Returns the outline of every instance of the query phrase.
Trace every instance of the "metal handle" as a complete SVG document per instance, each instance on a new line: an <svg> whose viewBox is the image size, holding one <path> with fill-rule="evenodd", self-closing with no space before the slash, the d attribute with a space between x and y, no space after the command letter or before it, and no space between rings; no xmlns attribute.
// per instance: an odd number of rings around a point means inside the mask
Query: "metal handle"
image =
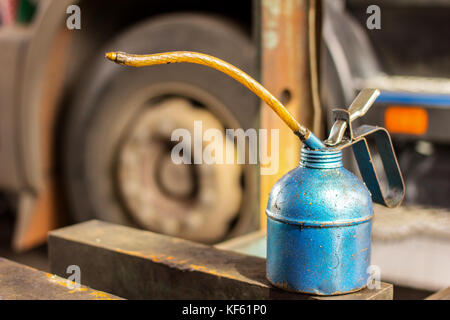
<svg viewBox="0 0 450 320"><path fill-rule="evenodd" d="M354 121L356 119L361 117L366 114L375 101L378 96L380 95L380 91L377 89L363 89L354 100L348 109L350 116L350 121Z"/></svg>
<svg viewBox="0 0 450 320"><path fill-rule="evenodd" d="M352 128L352 121L366 114L380 93L378 89L364 89L358 95L347 110L343 109L337 109L333 110L335 120L329 136L325 143L330 149L341 150L351 145L362 177L371 194L373 201L388 207L395 207L401 204L405 193L405 188L402 176L395 154L389 134L385 128L363 125L355 129ZM369 136L374 140L376 146L376 150L382 161L387 180L387 188L381 188L380 177L376 170L374 163L374 153L370 150L368 140Z"/></svg>
<svg viewBox="0 0 450 320"><path fill-rule="evenodd" d="M363 89L354 100L348 109L348 119L336 119L333 125L328 138L324 143L328 146L335 146L342 142L345 135L345 133L348 128L348 123L350 123L366 114L367 112L373 104L381 92L377 89Z"/></svg>
<svg viewBox="0 0 450 320"><path fill-rule="evenodd" d="M370 190L373 201L391 208L399 206L404 198L405 188L403 179L400 168L397 161L391 139L387 129L367 125L363 125L354 130L355 138L349 143L352 147L361 175L368 189ZM387 182L386 188L382 189L380 181L380 175L378 174L374 164L374 153L369 146L367 139L370 135L376 146L375 150L382 162Z"/></svg>

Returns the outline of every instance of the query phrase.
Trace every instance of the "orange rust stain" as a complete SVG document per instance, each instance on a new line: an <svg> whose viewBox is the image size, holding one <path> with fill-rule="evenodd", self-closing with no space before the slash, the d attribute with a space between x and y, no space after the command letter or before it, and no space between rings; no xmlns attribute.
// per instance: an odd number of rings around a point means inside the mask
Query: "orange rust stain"
<svg viewBox="0 0 450 320"><path fill-rule="evenodd" d="M116 300L109 295L103 292L98 291L94 291L89 294L95 297L94 299L97 300Z"/></svg>
<svg viewBox="0 0 450 320"><path fill-rule="evenodd" d="M199 271L200 271L215 275L219 277L222 277L222 274L218 273L217 271L203 266L192 264L190 264L189 267L194 270Z"/></svg>
<svg viewBox="0 0 450 320"><path fill-rule="evenodd" d="M77 287L78 286L80 285L75 282L71 281L67 279L63 279L59 280L59 277L55 275L48 273L46 273L46 277L47 276L49 281L64 287L67 288L76 287L67 293L74 294L72 293L84 292L93 291L88 294L95 296L95 300L115 300L115 298L112 298L110 295L103 292L93 290L86 287L81 287L83 286Z"/></svg>
<svg viewBox="0 0 450 320"><path fill-rule="evenodd" d="M165 261L171 261L171 263L178 264L184 264L188 261L186 260L182 260L178 261L172 256L167 256L163 254L156 255L150 254L145 254L141 252L137 251L132 251L124 250L119 248L115 248L115 251L129 255L131 255L149 259L153 262L157 263L161 263Z"/></svg>
<svg viewBox="0 0 450 320"><path fill-rule="evenodd" d="M66 279L62 279L52 274L46 273L46 275L49 279L48 280L53 283L57 284L66 288L71 289L75 287L75 288L80 284L76 284L78 283ZM74 292L70 292L68 293L72 293ZM72 291L74 291L73 289Z"/></svg>
<svg viewBox="0 0 450 320"><path fill-rule="evenodd" d="M124 250L119 248L115 248L115 251L129 255L140 257L152 260L154 262L159 262L160 260L160 258L154 255L149 255L138 251L134 251Z"/></svg>
<svg viewBox="0 0 450 320"><path fill-rule="evenodd" d="M80 288L76 288L70 291L69 292L69 293L84 292L88 291L89 290L85 287L78 287Z"/></svg>
<svg viewBox="0 0 450 320"><path fill-rule="evenodd" d="M164 262L165 260L169 261L169 260L173 262L174 263L181 264L186 263L186 260L176 261L174 256L167 256L163 254L156 255L150 254L145 254L141 252L137 251L132 251L124 250L119 248L115 248L115 251L129 255L137 256L140 257L145 258L157 263Z"/></svg>
<svg viewBox="0 0 450 320"><path fill-rule="evenodd" d="M203 266L192 264L190 264L189 267L194 270L203 272L214 275L218 277L226 277L231 279L235 279L237 277L232 276L232 275L217 271L213 269Z"/></svg>
<svg viewBox="0 0 450 320"><path fill-rule="evenodd" d="M157 257L153 255L150 255L149 258L154 262L160 262L160 259Z"/></svg>

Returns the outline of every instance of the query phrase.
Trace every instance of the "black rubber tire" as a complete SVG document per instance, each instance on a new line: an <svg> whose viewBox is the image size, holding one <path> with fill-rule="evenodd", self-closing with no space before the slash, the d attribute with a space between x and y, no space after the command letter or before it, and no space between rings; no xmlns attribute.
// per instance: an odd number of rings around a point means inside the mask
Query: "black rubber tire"
<svg viewBox="0 0 450 320"><path fill-rule="evenodd" d="M94 218L121 224L137 226L133 220L123 207L114 184L114 171L116 147L125 128L137 111L127 107L127 102L136 92L160 85L179 84L197 88L208 93L211 97L227 107L229 114L221 114L221 110L212 110L218 117L229 116L237 120L236 125L245 129L257 125L259 104L258 99L244 87L229 77L219 72L202 66L187 64L176 64L143 68L134 68L115 65L104 58L105 51L117 50L138 53L152 53L177 50L187 50L203 52L216 56L237 66L251 75L255 75L257 68L256 50L250 39L239 28L219 18L196 14L171 14L151 19L130 28L104 47L92 61L72 101L63 135L63 181L68 207L75 222L83 221ZM246 174L247 183L241 211L247 216L236 223L238 227L250 230L257 220L257 169L254 165L250 172Z"/></svg>

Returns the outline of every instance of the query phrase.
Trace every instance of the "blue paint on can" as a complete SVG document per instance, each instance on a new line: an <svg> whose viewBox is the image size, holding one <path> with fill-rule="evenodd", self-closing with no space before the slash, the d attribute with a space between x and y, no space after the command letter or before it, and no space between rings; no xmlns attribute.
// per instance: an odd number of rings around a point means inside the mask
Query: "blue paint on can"
<svg viewBox="0 0 450 320"><path fill-rule="evenodd" d="M342 166L342 152L324 149L314 150L303 148L299 166L288 173L276 183L271 192L266 211L267 217L267 278L273 285L286 290L321 295L333 295L351 292L364 288L367 284L369 276L367 269L370 264L371 226L373 214L371 195L363 182Z"/></svg>

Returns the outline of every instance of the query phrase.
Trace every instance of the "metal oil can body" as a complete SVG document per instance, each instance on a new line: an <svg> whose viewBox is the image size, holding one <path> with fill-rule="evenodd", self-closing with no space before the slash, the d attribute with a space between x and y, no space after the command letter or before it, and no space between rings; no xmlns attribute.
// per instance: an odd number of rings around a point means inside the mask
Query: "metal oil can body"
<svg viewBox="0 0 450 320"><path fill-rule="evenodd" d="M300 165L288 173L276 183L271 192L266 212L267 216L267 277L272 284L286 290L321 295L333 295L355 291L365 287L369 277L367 270L370 264L371 242L371 225L373 214L371 195L363 182L342 166L342 151L314 151L303 148Z"/></svg>

